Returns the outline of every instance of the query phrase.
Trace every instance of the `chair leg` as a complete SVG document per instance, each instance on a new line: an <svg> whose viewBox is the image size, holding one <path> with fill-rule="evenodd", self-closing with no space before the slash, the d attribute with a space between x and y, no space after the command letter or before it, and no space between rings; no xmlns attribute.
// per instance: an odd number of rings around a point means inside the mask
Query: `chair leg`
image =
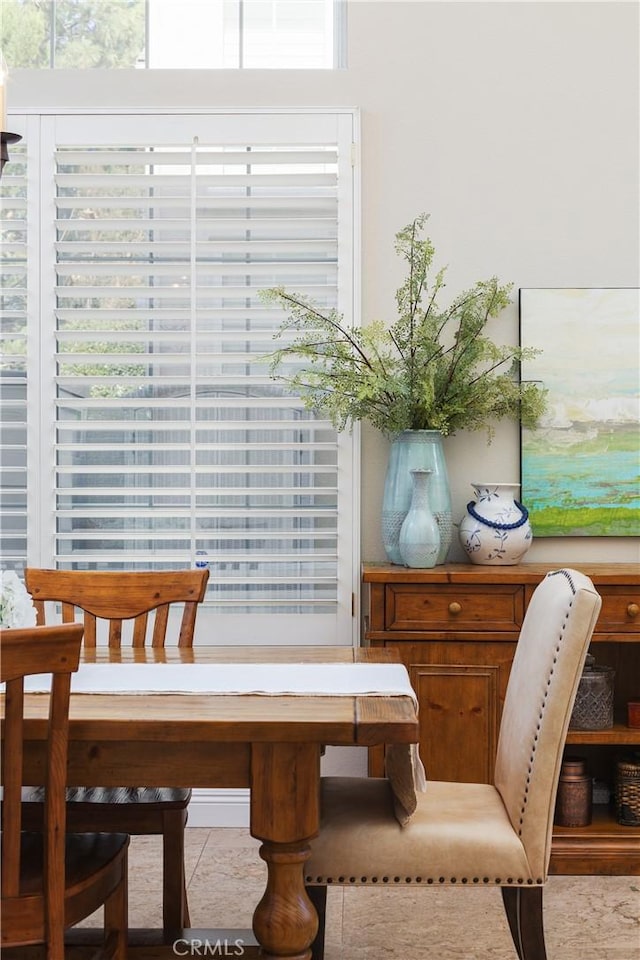
<svg viewBox="0 0 640 960"><path fill-rule="evenodd" d="M318 915L318 930L315 938L311 946L312 951L311 960L323 960L324 956L325 938L326 906L327 890L327 886L306 886L306 892Z"/></svg>
<svg viewBox="0 0 640 960"><path fill-rule="evenodd" d="M184 851L185 828L187 820L187 810L168 811L164 817L163 848L163 927L166 941L169 942L172 937L190 925L189 911L187 902Z"/></svg>
<svg viewBox="0 0 640 960"><path fill-rule="evenodd" d="M513 941L520 960L546 960L543 919L543 888L539 886L531 887L506 887L501 888L504 907Z"/></svg>
<svg viewBox="0 0 640 960"><path fill-rule="evenodd" d="M122 857L121 864L122 872L120 882L109 898L105 901L104 910L104 935L106 954L116 960L126 960L128 951L128 868L127 851L125 850Z"/></svg>

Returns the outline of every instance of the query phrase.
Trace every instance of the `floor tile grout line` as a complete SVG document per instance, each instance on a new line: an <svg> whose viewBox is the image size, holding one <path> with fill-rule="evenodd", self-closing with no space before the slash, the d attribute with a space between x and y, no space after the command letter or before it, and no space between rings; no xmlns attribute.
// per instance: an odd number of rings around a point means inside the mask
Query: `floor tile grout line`
<svg viewBox="0 0 640 960"><path fill-rule="evenodd" d="M186 882L187 894L191 883L192 885L199 867L202 861L208 844L212 834L212 829L208 829L207 833L197 858L195 865L192 870L189 878ZM193 829L203 829L201 828L190 828Z"/></svg>

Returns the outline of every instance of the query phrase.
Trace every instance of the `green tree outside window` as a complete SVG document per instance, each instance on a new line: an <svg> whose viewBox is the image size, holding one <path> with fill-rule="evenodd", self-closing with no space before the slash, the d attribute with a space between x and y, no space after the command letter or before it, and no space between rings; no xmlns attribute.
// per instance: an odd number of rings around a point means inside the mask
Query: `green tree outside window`
<svg viewBox="0 0 640 960"><path fill-rule="evenodd" d="M11 68L133 68L145 57L145 0L2 0L2 15L0 23L0 43L5 59Z"/></svg>

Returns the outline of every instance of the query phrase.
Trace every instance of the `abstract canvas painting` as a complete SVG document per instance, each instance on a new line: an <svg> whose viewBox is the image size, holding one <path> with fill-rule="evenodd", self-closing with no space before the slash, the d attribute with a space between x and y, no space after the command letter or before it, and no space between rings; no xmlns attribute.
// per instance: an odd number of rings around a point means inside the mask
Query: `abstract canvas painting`
<svg viewBox="0 0 640 960"><path fill-rule="evenodd" d="M548 409L535 431L523 430L521 440L521 498L530 511L534 536L640 536L640 290L631 288L573 289L520 289L520 330L522 346L538 348L539 355L522 363L521 379L539 382L548 392Z"/></svg>

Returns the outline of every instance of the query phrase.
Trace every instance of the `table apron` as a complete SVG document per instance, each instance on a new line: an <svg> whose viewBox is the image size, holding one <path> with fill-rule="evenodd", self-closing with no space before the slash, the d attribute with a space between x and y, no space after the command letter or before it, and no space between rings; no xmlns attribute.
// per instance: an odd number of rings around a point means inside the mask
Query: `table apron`
<svg viewBox="0 0 640 960"><path fill-rule="evenodd" d="M68 786L125 786L223 788L236 788L249 787L251 783L251 744L240 742L225 743L203 741L189 742L84 740L69 742L68 774L67 781ZM44 783L45 757L45 744L41 741L30 741L25 744L24 768L26 784L36 785Z"/></svg>

